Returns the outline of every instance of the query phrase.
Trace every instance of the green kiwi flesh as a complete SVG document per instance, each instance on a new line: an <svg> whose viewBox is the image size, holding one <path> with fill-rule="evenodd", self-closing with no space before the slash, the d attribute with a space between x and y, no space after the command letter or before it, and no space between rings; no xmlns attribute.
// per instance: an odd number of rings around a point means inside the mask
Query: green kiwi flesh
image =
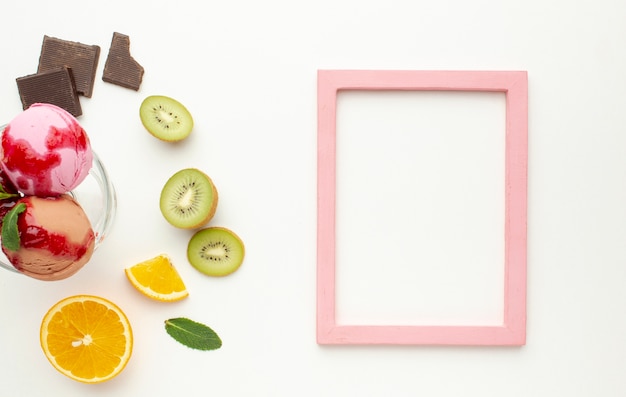
<svg viewBox="0 0 626 397"><path fill-rule="evenodd" d="M188 259L191 265L199 271L209 276L219 277L228 275L236 271L242 264L245 254L245 247L242 241L235 233L228 229L223 227L210 227L198 231L193 235L188 244L187 253Z"/></svg>
<svg viewBox="0 0 626 397"><path fill-rule="evenodd" d="M179 171L172 175L163 186L160 197L160 210L166 220L173 226L184 229L191 229L201 227L211 220L215 213L218 201L218 194L215 186L209 176L199 169L193 168L187 168Z"/></svg>
<svg viewBox="0 0 626 397"><path fill-rule="evenodd" d="M192 116L185 106L176 100L167 96L157 95L153 95L145 98L140 106L140 118L143 125L151 135L164 141L175 142L186 138L191 133L194 124Z"/></svg>

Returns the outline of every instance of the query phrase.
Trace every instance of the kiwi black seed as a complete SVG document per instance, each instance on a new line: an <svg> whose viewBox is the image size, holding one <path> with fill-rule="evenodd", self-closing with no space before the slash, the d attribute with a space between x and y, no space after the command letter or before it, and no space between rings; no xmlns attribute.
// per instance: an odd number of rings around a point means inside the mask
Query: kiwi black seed
<svg viewBox="0 0 626 397"><path fill-rule="evenodd" d="M199 271L210 276L219 277L228 275L236 271L241 265L244 259L245 253L245 248L244 244L237 234L231 230L223 227L209 227L198 231L193 235L188 244L187 255L190 264Z"/></svg>
<svg viewBox="0 0 626 397"><path fill-rule="evenodd" d="M167 221L172 225L179 228L188 229L198 228L204 225L211 220L216 211L218 200L218 194L216 188L211 179L207 174L200 170L195 168L187 168L179 171L172 175L167 181L162 189L160 197L160 210Z"/></svg>
<svg viewBox="0 0 626 397"><path fill-rule="evenodd" d="M153 95L145 98L140 106L140 119L145 128L155 137L164 141L173 142L179 141L186 138L192 131L194 124L192 116L185 106L176 100L167 96L157 95Z"/></svg>

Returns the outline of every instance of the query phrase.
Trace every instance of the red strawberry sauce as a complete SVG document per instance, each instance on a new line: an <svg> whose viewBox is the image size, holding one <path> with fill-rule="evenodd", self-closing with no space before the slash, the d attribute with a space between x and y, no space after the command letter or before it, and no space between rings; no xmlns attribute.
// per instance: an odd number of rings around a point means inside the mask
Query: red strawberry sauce
<svg viewBox="0 0 626 397"><path fill-rule="evenodd" d="M41 191L49 191L52 185L51 178L51 170L60 164L61 158L57 150L63 148L70 148L81 151L87 150L88 144L86 135L79 125L74 125L70 128L61 129L51 126L45 140L47 151L43 153L39 153L34 150L27 140L21 139L14 139L10 133L10 124L2 136L2 142L3 162L9 171L21 173L16 182L18 189L27 189L31 182L36 183Z"/></svg>

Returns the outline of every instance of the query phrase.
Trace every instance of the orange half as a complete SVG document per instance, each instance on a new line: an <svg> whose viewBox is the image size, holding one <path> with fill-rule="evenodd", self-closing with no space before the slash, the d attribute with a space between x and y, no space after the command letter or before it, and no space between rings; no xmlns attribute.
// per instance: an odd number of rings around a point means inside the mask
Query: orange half
<svg viewBox="0 0 626 397"><path fill-rule="evenodd" d="M43 318L40 331L40 342L45 355L50 362L58 371L72 379L86 383L100 383L113 378L123 370L131 357L133 342L131 325L126 316L118 306L106 299L100 297L87 295L78 295L65 298L50 308Z"/></svg>

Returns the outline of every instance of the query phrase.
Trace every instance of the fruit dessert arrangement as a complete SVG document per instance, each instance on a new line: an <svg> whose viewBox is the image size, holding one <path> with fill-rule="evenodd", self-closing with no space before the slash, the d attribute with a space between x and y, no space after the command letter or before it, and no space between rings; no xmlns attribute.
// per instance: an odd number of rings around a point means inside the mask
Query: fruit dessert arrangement
<svg viewBox="0 0 626 397"><path fill-rule="evenodd" d="M94 156L88 136L75 117L82 114L77 96L91 96L100 48L44 36L38 73L16 79L24 110L5 127L0 140L0 213L2 250L13 267L24 275L48 281L65 279L76 273L91 259L95 246L95 235L86 213L70 193L88 176ZM43 352L54 368L71 379L86 383L100 383L114 378L125 368L132 354L133 334L130 321L119 306L102 296L78 295L64 298L52 306L43 318L40 330L40 340ZM208 225L217 210L218 192L211 178L199 168L185 168L175 173L165 182L160 195L159 208L165 220L175 228L195 230L187 245L187 261L203 275L222 277L235 272L244 260L245 248L241 239L229 228ZM164 302L177 302L189 296L189 292L169 256L164 253L123 269L129 283L146 297ZM147 131L160 140L174 142L187 138L193 129L193 117L180 102L166 96L153 95L145 98L139 109L140 121ZM129 54L129 37L115 32L103 76L103 81L138 90L144 70ZM207 325L182 317L165 320L165 331L174 339L187 347L199 350L214 350L223 346L220 337Z"/></svg>

